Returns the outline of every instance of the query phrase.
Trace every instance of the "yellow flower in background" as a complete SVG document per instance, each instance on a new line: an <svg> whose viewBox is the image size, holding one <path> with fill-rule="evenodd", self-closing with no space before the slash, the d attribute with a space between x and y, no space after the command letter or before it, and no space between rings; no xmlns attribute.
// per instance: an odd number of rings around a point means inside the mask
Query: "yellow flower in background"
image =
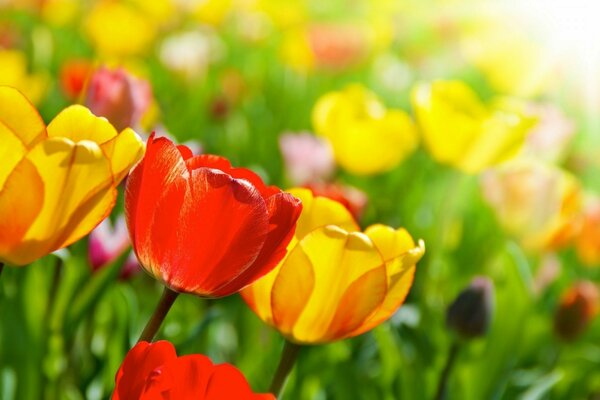
<svg viewBox="0 0 600 400"><path fill-rule="evenodd" d="M157 25L150 17L134 7L124 3L102 0L92 10L86 19L86 31L98 52L104 56L117 58L142 54L147 51L157 35Z"/></svg>
<svg viewBox="0 0 600 400"><path fill-rule="evenodd" d="M541 94L552 82L556 69L548 55L540 44L531 39L531 34L515 23L514 19L505 17L501 19L480 18L473 23L468 23L463 30L463 38L461 44L461 49L467 59L481 71L495 90L502 94L521 97L531 97Z"/></svg>
<svg viewBox="0 0 600 400"><path fill-rule="evenodd" d="M571 240L576 231L575 223L582 205L581 187L574 177L559 168L528 159L511 161L488 171L482 175L482 185L483 195L494 211L499 223L505 231L519 240L526 249L537 251L562 247Z"/></svg>
<svg viewBox="0 0 600 400"><path fill-rule="evenodd" d="M51 24L58 26L64 26L73 22L78 15L80 10L81 2L77 0L45 0L41 5L41 12L43 19Z"/></svg>
<svg viewBox="0 0 600 400"><path fill-rule="evenodd" d="M192 14L197 21L213 26L217 26L223 23L230 14L234 7L234 0L205 0L203 1L199 1L197 5L193 8Z"/></svg>
<svg viewBox="0 0 600 400"><path fill-rule="evenodd" d="M373 328L388 319L400 307L409 291L413 281L416 263L424 254L424 245L421 240L417 246L408 232L402 228L397 230L383 225L374 225L361 232L347 209L335 201L322 197L314 197L309 189L291 189L291 193L302 200L303 210L297 225L295 237L288 247L289 254L275 269L241 292L244 299L261 320L274 327L290 341L300 344L319 344L356 336Z"/></svg>
<svg viewBox="0 0 600 400"><path fill-rule="evenodd" d="M312 119L316 133L327 138L331 142L336 160L343 168L355 174L366 175L383 172L393 169L405 158L414 151L418 143L418 137L411 119L404 111L397 109L387 109L376 96L361 85L352 85L343 90L327 93L318 100L313 109Z"/></svg>
<svg viewBox="0 0 600 400"><path fill-rule="evenodd" d="M465 83L458 81L436 81L417 85L413 90L412 95L413 107L426 147L437 162L450 165L464 172L474 174L513 157L521 148L527 135L535 125L536 119L525 114L518 103L502 100L487 107Z"/></svg>
<svg viewBox="0 0 600 400"><path fill-rule="evenodd" d="M18 89L22 92L35 104L39 102L45 94L47 88L48 82L47 76L42 74L30 74L28 71L27 58L23 52L16 50L4 50L0 49L0 85L10 86Z"/></svg>
<svg viewBox="0 0 600 400"><path fill-rule="evenodd" d="M282 62L297 72L302 73L308 73L314 69L316 61L309 39L309 35L305 28L286 29L283 33L279 51Z"/></svg>
<svg viewBox="0 0 600 400"><path fill-rule="evenodd" d="M51 252L69 245L87 234L109 214L115 202L117 193L116 186L143 154L144 146L137 134L129 128L119 133L103 118L96 117L86 108L78 105L70 106L57 115L47 127L34 107L18 90L8 87L0 87L0 158L2 162L0 166L0 261L13 265L25 265Z"/></svg>

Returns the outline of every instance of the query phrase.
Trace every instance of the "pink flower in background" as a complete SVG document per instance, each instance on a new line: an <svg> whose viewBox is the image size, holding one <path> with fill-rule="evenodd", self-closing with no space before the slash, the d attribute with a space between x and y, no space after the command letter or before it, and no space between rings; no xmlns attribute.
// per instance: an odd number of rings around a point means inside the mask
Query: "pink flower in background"
<svg viewBox="0 0 600 400"><path fill-rule="evenodd" d="M127 127L137 127L143 115L148 109L152 101L152 93L150 85L147 81L135 77L122 68L112 69L101 67L93 73L89 83L85 103L95 115L106 117L119 131Z"/></svg>
<svg viewBox="0 0 600 400"><path fill-rule="evenodd" d="M532 114L537 115L539 119L538 123L527 137L525 147L526 153L544 161L553 162L560 161L565 154L576 132L576 126L560 109L555 106L547 104L533 104L529 106Z"/></svg>
<svg viewBox="0 0 600 400"><path fill-rule="evenodd" d="M93 271L97 271L114 261L126 251L130 253L123 266L120 277L125 279L140 271L138 262L134 254L131 250L131 246L128 232L124 217L120 215L114 224L107 218L90 233L88 245L88 258Z"/></svg>
<svg viewBox="0 0 600 400"><path fill-rule="evenodd" d="M292 185L296 186L325 180L331 176L335 167L332 148L328 142L307 132L299 133L285 133L280 136L279 143L288 177Z"/></svg>

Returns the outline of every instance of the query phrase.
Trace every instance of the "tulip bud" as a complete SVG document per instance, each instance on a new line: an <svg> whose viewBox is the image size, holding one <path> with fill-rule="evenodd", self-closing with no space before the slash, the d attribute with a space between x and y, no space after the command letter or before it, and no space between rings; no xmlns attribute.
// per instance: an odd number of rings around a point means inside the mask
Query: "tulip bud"
<svg viewBox="0 0 600 400"><path fill-rule="evenodd" d="M562 296L554 317L554 330L556 335L564 341L572 341L578 337L597 314L599 310L600 293L597 287L592 282L586 281L582 281L573 285L564 292Z"/></svg>
<svg viewBox="0 0 600 400"><path fill-rule="evenodd" d="M90 233L89 238L88 258L93 271L96 272L117 259L122 254L126 251L130 251L129 255L122 267L120 277L125 280L141 270L138 262L133 252L129 250L131 245L124 217L120 216L112 226L107 218Z"/></svg>
<svg viewBox="0 0 600 400"><path fill-rule="evenodd" d="M134 77L128 73L123 69L116 69L100 68L91 77L87 93L86 104L94 114L105 117L119 130L138 125L143 115L147 110L151 103L152 95L150 86L148 82Z"/></svg>
<svg viewBox="0 0 600 400"><path fill-rule="evenodd" d="M446 320L446 325L464 339L470 339L485 335L488 330L492 317L494 305L494 287L493 283L488 277L478 276L473 279L468 287L462 291L450 306L447 311Z"/></svg>
<svg viewBox="0 0 600 400"><path fill-rule="evenodd" d="M86 82L92 72L93 68L92 63L86 60L72 60L67 62L61 67L60 76L60 83L62 91L71 99L76 99L81 94L85 87Z"/></svg>
<svg viewBox="0 0 600 400"><path fill-rule="evenodd" d="M309 183L328 179L333 174L335 167L335 163L331 146L325 139L317 137L307 132L296 133L286 132L279 137L279 145L285 166L288 179L295 185L301 185Z"/></svg>

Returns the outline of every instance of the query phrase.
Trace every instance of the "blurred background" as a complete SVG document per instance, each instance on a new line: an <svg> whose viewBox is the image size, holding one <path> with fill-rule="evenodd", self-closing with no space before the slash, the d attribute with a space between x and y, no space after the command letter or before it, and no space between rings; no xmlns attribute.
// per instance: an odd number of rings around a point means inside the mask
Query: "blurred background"
<svg viewBox="0 0 600 400"><path fill-rule="evenodd" d="M0 0L0 84L17 87L31 99L47 123L68 104L83 103L118 127L133 126L142 137L154 131L202 152L224 155L235 165L252 168L267 182L284 188L307 185L348 205L363 228L377 222L408 229L413 237L424 239L427 249L406 302L388 322L359 337L303 350L282 399L433 399L454 342L460 344L448 378L447 399L600 399L600 322L597 316L600 255L600 13L595 1L370 0L289 1L265 0ZM0 283L0 399L108 399L113 388L115 372L151 313L162 291L158 282L141 272L130 252L120 203L109 219L86 238L23 269L5 268ZM204 353L217 362L230 362L242 370L255 390L266 391L280 355L283 339L262 323L237 295L217 301L181 295L158 336L174 342L179 354ZM347 124L323 121L319 101L332 93L340 104L340 119L376 119L383 112L400 112L407 117L403 124L373 125L373 134L346 134ZM481 319L446 313L459 294L481 275L491 280ZM521 138L509 155L487 157L512 134Z"/></svg>

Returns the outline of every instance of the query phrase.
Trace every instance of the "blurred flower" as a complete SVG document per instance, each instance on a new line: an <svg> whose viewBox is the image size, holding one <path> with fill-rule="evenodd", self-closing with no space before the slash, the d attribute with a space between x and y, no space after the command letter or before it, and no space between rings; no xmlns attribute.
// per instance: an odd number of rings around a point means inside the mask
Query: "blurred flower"
<svg viewBox="0 0 600 400"><path fill-rule="evenodd" d="M525 145L525 154L530 155L546 162L558 162L562 160L575 134L575 125L558 107L548 104L541 105L535 104L528 105L529 112L538 117L538 122L527 137Z"/></svg>
<svg viewBox="0 0 600 400"><path fill-rule="evenodd" d="M173 291L191 293L207 297L222 297L237 292L274 268L286 253L286 246L291 239L301 210L301 203L290 194L282 193L277 187L267 187L257 175L245 168L233 168L225 158L209 155L194 156L186 146L176 146L166 138L155 139L153 134L149 139L145 158L132 172L128 179L125 200L127 221L134 249L142 266L152 275Z"/></svg>
<svg viewBox="0 0 600 400"><path fill-rule="evenodd" d="M600 293L596 285L589 281L580 281L567 289L563 294L554 316L554 333L561 339L565 341L571 341L576 339L585 329L591 321L598 314L599 308Z"/></svg>
<svg viewBox="0 0 600 400"><path fill-rule="evenodd" d="M215 26L222 24L230 13L234 5L234 0L204 0L196 2L194 9L192 10L192 14L199 22Z"/></svg>
<svg viewBox="0 0 600 400"><path fill-rule="evenodd" d="M330 145L326 140L314 136L306 131L299 133L284 133L279 138L279 145L283 158L287 177L295 186L317 181L325 180L333 174L335 167L335 163L333 157L333 152Z"/></svg>
<svg viewBox="0 0 600 400"><path fill-rule="evenodd" d="M138 262L134 254L130 250L130 241L124 217L120 215L113 225L108 217L89 234L88 248L88 258L93 271L97 271L114 261L122 254L126 251L130 253L123 266L121 272L121 278L127 278L140 270Z"/></svg>
<svg viewBox="0 0 600 400"><path fill-rule="evenodd" d="M198 354L182 356L178 357L174 347L169 341L159 341L152 343L142 341L137 344L129 351L116 375L116 384L112 399L117 400L157 400L161 399L198 400L234 399L239 400L276 400L271 394L254 394L243 375L233 366L229 364L214 365L208 357Z"/></svg>
<svg viewBox="0 0 600 400"><path fill-rule="evenodd" d="M128 3L105 0L99 0L88 16L86 22L86 30L93 44L102 55L117 58L144 54L153 42L157 33L156 24L146 15Z"/></svg>
<svg viewBox="0 0 600 400"><path fill-rule="evenodd" d="M81 2L77 0L44 0L40 2L41 4L41 12L43 19L51 24L58 26L64 26L72 22L78 15L81 4Z"/></svg>
<svg viewBox="0 0 600 400"><path fill-rule="evenodd" d="M469 286L461 292L449 307L446 316L446 324L448 328L454 331L463 339L471 339L485 335L487 332L492 319L494 306L494 287L493 283L488 277L478 276L473 278Z"/></svg>
<svg viewBox="0 0 600 400"><path fill-rule="evenodd" d="M91 77L88 85L85 103L95 114L105 117L118 129L138 126L144 114L149 108L152 101L152 93L150 85L147 81L134 77L122 68L112 69L101 67L95 71Z"/></svg>
<svg viewBox="0 0 600 400"><path fill-rule="evenodd" d="M574 240L576 252L579 259L582 263L588 266L596 266L600 265L600 198L594 197L589 199L583 208L579 222L580 225Z"/></svg>
<svg viewBox="0 0 600 400"><path fill-rule="evenodd" d="M213 31L205 28L206 29L197 29L171 35L162 42L159 52L159 57L162 63L169 69L187 79L192 80L201 78L205 76L210 64L221 58L224 51L223 44Z"/></svg>
<svg viewBox="0 0 600 400"><path fill-rule="evenodd" d="M76 60L71 60L64 63L61 68L60 75L60 84L61 88L68 98L72 100L77 99L82 93L89 78L93 71L93 65L90 61L83 59Z"/></svg>
<svg viewBox="0 0 600 400"><path fill-rule="evenodd" d="M477 21L466 27L461 44L463 53L469 61L479 68L494 89L502 94L521 97L532 97L540 94L552 83L553 75L556 69L548 55L544 53L540 44L531 39L531 33L524 29L515 19L504 14L492 19L479 16Z"/></svg>
<svg viewBox="0 0 600 400"><path fill-rule="evenodd" d="M562 266L559 257L554 253L544 253L541 258L534 277L533 284L533 289L536 294L540 294L555 281L556 281L560 274Z"/></svg>
<svg viewBox="0 0 600 400"><path fill-rule="evenodd" d="M530 160L515 160L492 170L487 171L482 177L482 184L483 196L492 207L501 225L507 232L520 240L523 246L531 250L537 250L560 247L572 239L573 232L571 223L579 211L581 202L581 194L579 185L573 176L555 167L549 166Z"/></svg>
<svg viewBox="0 0 600 400"><path fill-rule="evenodd" d="M357 29L356 25L330 24L314 24L309 27L308 32L308 40L317 65L324 68L341 69L346 68L358 62L366 55L367 45L367 39L361 29Z"/></svg>
<svg viewBox="0 0 600 400"><path fill-rule="evenodd" d="M303 208L289 254L274 270L243 291L242 296L254 312L266 323L274 327L290 341L300 344L318 344L356 336L373 328L391 317L404 301L412 284L416 263L424 254L424 245L421 240L417 246L406 230L374 225L361 232L347 209L335 201L322 197L315 197L308 189L292 189L291 193L302 200Z"/></svg>
<svg viewBox="0 0 600 400"><path fill-rule="evenodd" d="M534 118L526 115L517 104L504 101L487 107L467 85L459 81L437 81L430 83L417 85L412 92L413 107L427 148L436 161L450 165L464 172L473 174L513 157L521 148L527 135L536 122Z"/></svg>
<svg viewBox="0 0 600 400"><path fill-rule="evenodd" d="M41 74L29 74L28 71L27 59L24 53L17 50L4 50L0 48L0 86L10 86L15 88L25 94L32 103L37 104L41 100L45 93L47 88L47 79L45 75Z"/></svg>
<svg viewBox="0 0 600 400"><path fill-rule="evenodd" d="M304 186L311 190L314 196L320 196L329 198L341 204L348 209L352 215L356 220L360 220L368 201L366 193L354 187L348 185L337 183L319 183L313 182Z"/></svg>
<svg viewBox="0 0 600 400"><path fill-rule="evenodd" d="M406 113L397 109L386 109L376 96L361 85L352 85L341 91L331 92L322 96L314 106L312 118L316 133L325 137L331 142L336 160L342 167L355 174L368 175L387 171L395 167L415 149L418 141L417 135L413 123Z"/></svg>
<svg viewBox="0 0 600 400"><path fill-rule="evenodd" d="M96 117L87 108L77 105L68 107L56 116L46 128L37 111L19 91L8 87L0 87L0 141L4 144L0 148L2 163L0 167L0 261L16 265L27 264L51 252L69 245L87 234L109 214L115 202L117 193L116 186L124 177L132 166L143 155L144 145L133 130L127 129L119 133L103 118Z"/></svg>

